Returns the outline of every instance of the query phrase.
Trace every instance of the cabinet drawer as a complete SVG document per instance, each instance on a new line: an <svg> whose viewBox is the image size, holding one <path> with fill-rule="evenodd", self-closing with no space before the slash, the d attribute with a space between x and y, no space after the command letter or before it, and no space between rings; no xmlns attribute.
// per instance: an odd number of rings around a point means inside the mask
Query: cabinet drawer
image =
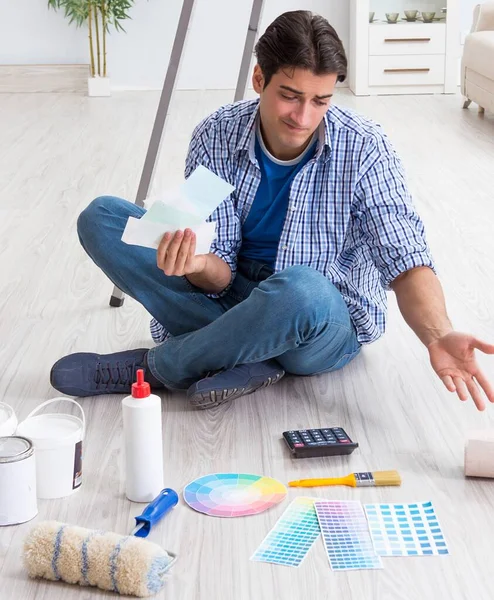
<svg viewBox="0 0 494 600"><path fill-rule="evenodd" d="M369 57L369 86L420 85L433 85L444 84L445 76L445 55L434 55L430 56L426 55L408 56L373 56Z"/></svg>
<svg viewBox="0 0 494 600"><path fill-rule="evenodd" d="M444 54L446 46L446 31L445 24L441 23L421 24L406 24L387 25L369 25L369 55L373 56L388 55Z"/></svg>

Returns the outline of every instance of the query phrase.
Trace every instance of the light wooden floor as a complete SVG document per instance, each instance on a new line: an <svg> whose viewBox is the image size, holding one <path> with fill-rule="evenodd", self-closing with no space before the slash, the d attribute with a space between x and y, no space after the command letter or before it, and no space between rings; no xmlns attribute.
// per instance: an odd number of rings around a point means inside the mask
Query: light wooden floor
<svg viewBox="0 0 494 600"><path fill-rule="evenodd" d="M446 391L429 366L427 354L400 317L391 295L388 335L364 351L347 369L328 376L284 379L279 385L210 412L190 410L180 395L163 394L164 453L167 485L180 492L191 479L213 472L236 471L266 474L285 482L293 478L342 474L362 470L399 469L403 478L402 488L372 489L322 488L313 492L319 497L368 501L433 501L450 546L450 557L386 559L384 571L331 572L320 539L299 569L249 562L249 558L291 500L304 491L289 489L288 500L266 513L242 519L214 519L192 511L182 502L152 534L152 539L180 555L166 589L159 597L177 600L281 600L286 598L378 600L425 599L491 599L493 593L494 481L465 480L462 472L464 443L469 429L493 427L493 406L481 415L471 402L464 404ZM133 200L158 100L158 93L117 93L110 99L90 99L73 95L0 95L0 370L0 399L14 406L20 420L41 401L57 395L48 382L49 367L61 356L76 351L107 352L151 344L146 311L129 298L122 309L110 309L108 302L112 286L80 249L74 228L79 211L96 195L115 194ZM335 102L355 108L381 122L405 161L412 190L426 226L447 295L450 314L457 327L494 341L494 116L478 116L475 107L463 112L459 96L356 98L340 90ZM121 396L82 400L89 424L84 453L84 483L81 490L69 499L39 502L39 519L56 519L73 524L127 533L143 506L130 504L123 495ZM181 181L184 155L191 130L201 118L232 97L226 92L179 92L172 106L153 192ZM23 538L33 523L0 529L0 595L3 600L66 600L110 596L100 591L26 579L20 559ZM280 438L286 428L343 426L361 446L350 458L291 461ZM488 374L494 379L494 358L481 357Z"/></svg>

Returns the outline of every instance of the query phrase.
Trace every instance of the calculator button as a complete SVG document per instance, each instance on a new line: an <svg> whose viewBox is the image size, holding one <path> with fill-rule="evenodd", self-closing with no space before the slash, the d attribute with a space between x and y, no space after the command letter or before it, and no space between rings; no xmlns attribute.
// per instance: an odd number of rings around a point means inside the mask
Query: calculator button
<svg viewBox="0 0 494 600"><path fill-rule="evenodd" d="M302 443L295 443L294 446L296 448L304 447L306 445Z"/></svg>

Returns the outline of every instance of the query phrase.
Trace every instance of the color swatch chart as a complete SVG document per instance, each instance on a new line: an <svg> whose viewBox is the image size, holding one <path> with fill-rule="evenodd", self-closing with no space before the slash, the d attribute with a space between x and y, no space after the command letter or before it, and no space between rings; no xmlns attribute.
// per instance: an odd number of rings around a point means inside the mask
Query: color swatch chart
<svg viewBox="0 0 494 600"><path fill-rule="evenodd" d="M432 503L428 502L411 504L368 504L364 506L369 524L372 539L377 553L381 556L417 556L450 554Z"/></svg>
<svg viewBox="0 0 494 600"><path fill-rule="evenodd" d="M375 551L372 542L366 517L360 502L356 501L331 501L319 500L314 503L331 569L336 570L375 569L383 568L382 561Z"/></svg>
<svg viewBox="0 0 494 600"><path fill-rule="evenodd" d="M320 534L319 522L314 507L314 498L300 497L292 502L260 545L250 560L273 563L288 566L299 566Z"/></svg>
<svg viewBox="0 0 494 600"><path fill-rule="evenodd" d="M197 511L211 516L222 517L235 517L253 515L264 511L285 499L287 491L284 485L272 478L254 474L216 473L199 478L187 485L183 493L184 499L189 506Z"/></svg>

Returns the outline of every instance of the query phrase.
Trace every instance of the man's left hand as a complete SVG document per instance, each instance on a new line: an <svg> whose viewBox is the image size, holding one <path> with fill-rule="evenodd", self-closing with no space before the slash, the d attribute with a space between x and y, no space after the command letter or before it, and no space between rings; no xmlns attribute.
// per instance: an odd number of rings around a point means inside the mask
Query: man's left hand
<svg viewBox="0 0 494 600"><path fill-rule="evenodd" d="M494 389L478 366L475 356L475 348L487 354L494 354L494 345L483 342L471 335L453 331L430 343L428 347L432 366L449 391L456 392L461 401L466 401L470 395L479 411L485 410L485 402L481 388L490 402L494 404Z"/></svg>

